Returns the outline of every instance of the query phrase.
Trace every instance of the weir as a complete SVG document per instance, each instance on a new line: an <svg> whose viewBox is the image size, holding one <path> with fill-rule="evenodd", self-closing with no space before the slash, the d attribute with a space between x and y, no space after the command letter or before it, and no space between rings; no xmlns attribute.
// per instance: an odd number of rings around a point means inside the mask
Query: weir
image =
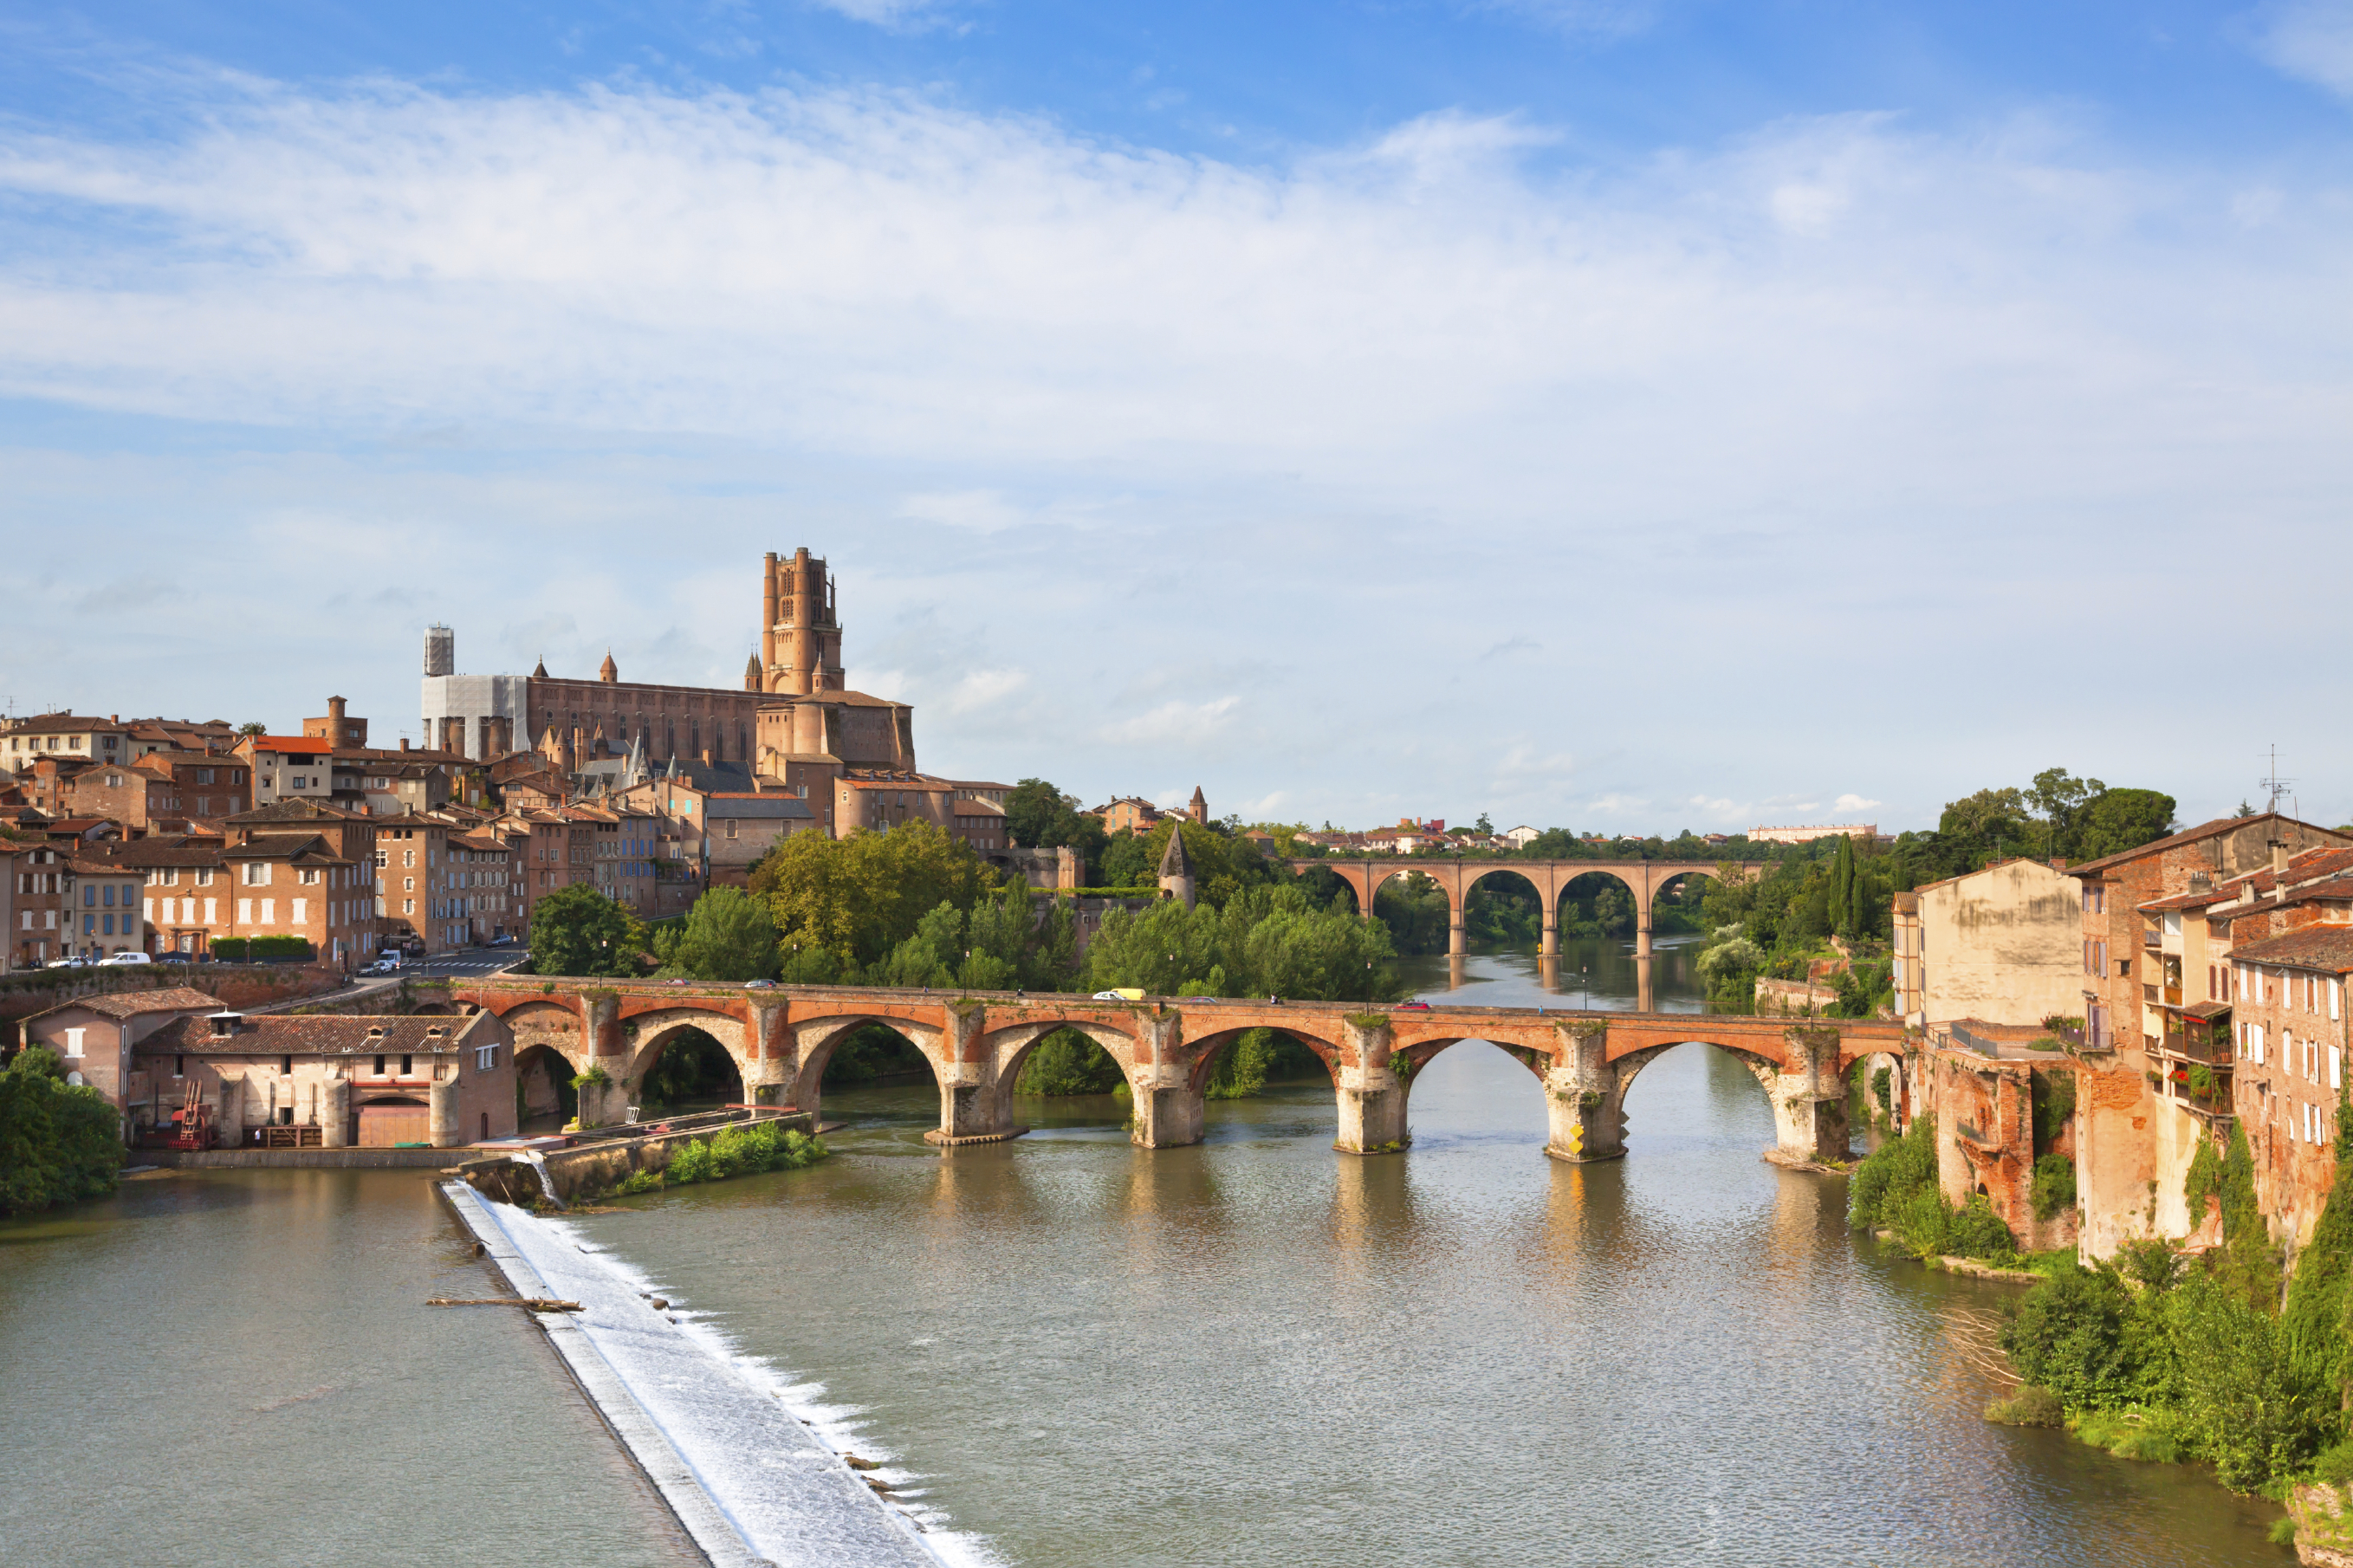
<svg viewBox="0 0 2353 1568"><path fill-rule="evenodd" d="M519 1295L578 1301L580 1311L536 1316L551 1344L715 1568L939 1568L946 1561L930 1547L915 1522L874 1492L766 1388L699 1342L617 1269L577 1244L570 1231L485 1199L460 1182L439 1187L447 1201Z"/></svg>

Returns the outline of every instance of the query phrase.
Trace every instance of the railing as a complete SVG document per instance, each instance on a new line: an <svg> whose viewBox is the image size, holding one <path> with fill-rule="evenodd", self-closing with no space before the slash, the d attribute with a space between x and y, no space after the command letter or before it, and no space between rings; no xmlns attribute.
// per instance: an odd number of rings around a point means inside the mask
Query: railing
<svg viewBox="0 0 2353 1568"><path fill-rule="evenodd" d="M2179 984L2168 984L2162 988L2165 1004L2172 1005L2180 1005L2183 1001L2183 987Z"/></svg>
<svg viewBox="0 0 2353 1568"><path fill-rule="evenodd" d="M2148 949L2161 948L2163 934L2162 927L2147 927L2142 933L2142 947Z"/></svg>
<svg viewBox="0 0 2353 1568"><path fill-rule="evenodd" d="M2000 1052L1997 1042L1980 1036L1958 1025L1948 1025L1947 1028L1955 1043L1970 1051L1990 1058L1999 1057Z"/></svg>

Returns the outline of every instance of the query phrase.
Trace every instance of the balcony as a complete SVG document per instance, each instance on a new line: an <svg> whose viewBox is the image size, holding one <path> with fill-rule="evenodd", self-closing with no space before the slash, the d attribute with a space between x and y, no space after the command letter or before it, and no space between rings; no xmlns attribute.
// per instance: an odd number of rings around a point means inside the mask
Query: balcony
<svg viewBox="0 0 2353 1568"><path fill-rule="evenodd" d="M2161 949L2163 934L2161 927L2151 926L2145 929L2142 933L2142 946L2147 949Z"/></svg>

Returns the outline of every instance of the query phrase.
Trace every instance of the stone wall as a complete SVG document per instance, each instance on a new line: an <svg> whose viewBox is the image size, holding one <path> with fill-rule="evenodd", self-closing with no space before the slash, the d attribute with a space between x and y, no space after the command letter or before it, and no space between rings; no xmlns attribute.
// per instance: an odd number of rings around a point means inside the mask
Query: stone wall
<svg viewBox="0 0 2353 1568"><path fill-rule="evenodd" d="M252 1010L269 1004L291 1002L343 987L348 981L338 972L322 966L290 964L153 964L113 967L25 971L0 976L0 1018L21 1019L81 997L186 986L216 997L232 1010Z"/></svg>

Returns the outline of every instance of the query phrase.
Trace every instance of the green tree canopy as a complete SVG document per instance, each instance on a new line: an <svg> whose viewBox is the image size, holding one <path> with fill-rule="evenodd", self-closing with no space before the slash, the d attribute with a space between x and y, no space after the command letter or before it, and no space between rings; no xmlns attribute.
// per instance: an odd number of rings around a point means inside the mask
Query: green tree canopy
<svg viewBox="0 0 2353 1568"><path fill-rule="evenodd" d="M0 1212L16 1214L114 1191L123 1160L119 1115L97 1088L66 1084L58 1058L46 1047L35 1046L19 1050L0 1073Z"/></svg>
<svg viewBox="0 0 2353 1568"><path fill-rule="evenodd" d="M2106 789L2088 804L2082 815L2081 827L2074 845L2075 858L2082 860L2096 859L2132 849L2170 834L2177 804L2173 797L2154 791L2134 788Z"/></svg>
<svg viewBox="0 0 2353 1568"><path fill-rule="evenodd" d="M1082 811L1077 798L1064 795L1046 780L1033 777L1021 780L1008 794L1005 805L1007 830L1014 845L1028 847L1071 847L1092 866L1099 865L1108 839L1099 817Z"/></svg>
<svg viewBox="0 0 2353 1568"><path fill-rule="evenodd" d="M546 975L628 977L641 973L649 932L628 909L585 882L562 888L541 898L533 908L530 932L533 971Z"/></svg>
<svg viewBox="0 0 2353 1568"><path fill-rule="evenodd" d="M1317 908L1295 887L1258 886L1238 892L1220 909L1203 902L1189 912L1176 900L1163 900L1142 911L1112 910L1088 946L1086 987L1092 989L1135 986L1158 994L1273 995L1307 1000L1388 1000L1400 994L1388 927L1335 908Z"/></svg>
<svg viewBox="0 0 2353 1568"><path fill-rule="evenodd" d="M716 887L702 894L687 914L667 966L687 976L705 981L733 982L776 978L779 962L776 931L765 901L739 888Z"/></svg>
<svg viewBox="0 0 2353 1568"><path fill-rule="evenodd" d="M919 923L943 902L961 910L971 909L994 879L967 844L929 822L914 821L883 831L860 831L841 840L804 833L782 841L755 865L749 879L752 892L766 901L780 941L791 947L825 949L844 963L864 966L878 963L916 932Z"/></svg>

